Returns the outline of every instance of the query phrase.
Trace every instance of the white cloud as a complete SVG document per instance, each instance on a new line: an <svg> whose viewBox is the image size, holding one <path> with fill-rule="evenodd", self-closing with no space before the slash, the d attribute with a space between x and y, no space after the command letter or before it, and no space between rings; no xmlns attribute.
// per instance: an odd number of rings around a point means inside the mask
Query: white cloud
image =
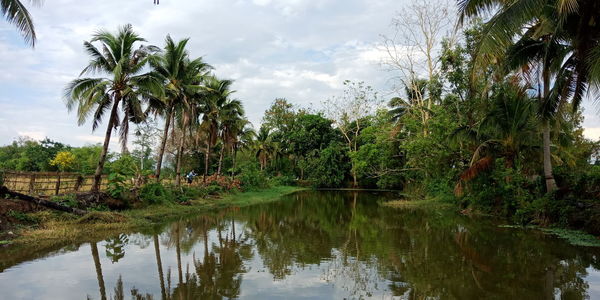
<svg viewBox="0 0 600 300"><path fill-rule="evenodd" d="M296 104L303 106L317 103L341 92L343 79L363 81L384 92L389 86L390 75L378 64L385 53L376 48L381 39L379 35L389 31L389 25L394 13L402 8L403 2L392 0L350 0L342 2L331 0L226 0L222 1L194 0L166 0L156 7L151 1L98 1L91 3L72 0L56 0L32 11L39 39L35 49L28 48L11 25L0 21L0 64L4 67L0 77L0 144L9 143L22 132L45 133L48 137L75 145L99 141L103 135L104 125L92 134L90 123L78 128L74 113L68 113L62 99L63 87L78 75L88 61L81 42L89 39L94 32L102 28L113 31L123 24L131 23L136 31L151 43L162 47L166 35L171 34L174 39L190 37L189 49L192 56L202 56L215 67L217 76L235 79L236 96L244 102L248 116L255 124L259 122L263 112L276 97L284 97ZM595 111L586 115L585 127L600 127ZM111 141L112 150L119 149L117 138Z"/></svg>
<svg viewBox="0 0 600 300"><path fill-rule="evenodd" d="M584 136L589 139L596 141L600 140L600 127L589 127L584 129Z"/></svg>

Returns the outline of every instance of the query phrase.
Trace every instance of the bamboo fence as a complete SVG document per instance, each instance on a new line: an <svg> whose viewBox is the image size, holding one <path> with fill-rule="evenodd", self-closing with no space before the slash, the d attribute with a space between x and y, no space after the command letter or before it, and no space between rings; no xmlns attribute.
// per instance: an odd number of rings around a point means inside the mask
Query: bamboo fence
<svg viewBox="0 0 600 300"><path fill-rule="evenodd" d="M83 176L77 173L57 172L27 172L5 171L0 171L0 176L2 176L4 186L13 191L31 195L44 195L48 196L90 191L93 183L93 176ZM106 175L103 174L100 189L105 190L107 186Z"/></svg>

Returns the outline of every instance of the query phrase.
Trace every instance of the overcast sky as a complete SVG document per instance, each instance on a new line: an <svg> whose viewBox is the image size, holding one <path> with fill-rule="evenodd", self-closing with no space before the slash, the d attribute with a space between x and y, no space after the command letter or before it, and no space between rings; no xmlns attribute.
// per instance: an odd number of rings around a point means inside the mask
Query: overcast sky
<svg viewBox="0 0 600 300"><path fill-rule="evenodd" d="M302 106L318 103L341 92L344 79L364 81L384 93L390 89L392 75L379 65L380 57L377 45L381 40L380 34L391 33L390 22L395 13L402 10L406 2L395 0L163 0L155 7L151 0L47 0L42 7L29 9L34 19L38 36L36 48L32 49L25 44L12 26L1 20L0 26L0 145L9 143L19 136L28 136L35 139L47 137L76 146L102 141L104 126L92 134L90 123L78 128L74 113L68 113L62 99L63 89L67 82L77 77L88 61L81 44L100 28L114 31L123 24L131 23L135 30L151 44L162 46L166 35L170 34L175 40L190 37L189 50L192 56L203 56L207 62L214 66L218 76L235 80L236 97L244 102L249 119L257 125L264 111L276 97L285 97L292 103ZM597 107L587 102L585 127L587 136L596 138L600 137L600 120ZM115 138L111 148L119 149Z"/></svg>

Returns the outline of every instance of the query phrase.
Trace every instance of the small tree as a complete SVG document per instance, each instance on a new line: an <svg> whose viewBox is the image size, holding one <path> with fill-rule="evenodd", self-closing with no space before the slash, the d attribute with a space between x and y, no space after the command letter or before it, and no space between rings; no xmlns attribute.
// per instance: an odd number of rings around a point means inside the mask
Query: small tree
<svg viewBox="0 0 600 300"><path fill-rule="evenodd" d="M76 158L74 154L68 151L60 151L62 152L58 152L53 160L51 160L50 165L54 166L58 168L60 172L70 171L71 170L75 167L76 163Z"/></svg>
<svg viewBox="0 0 600 300"><path fill-rule="evenodd" d="M354 82L347 80L343 82L346 88L341 96L331 98L324 103L324 105L327 117L333 121L337 129L342 133L348 148L350 157L357 152L359 147L358 138L361 130L366 126L365 122L367 118L373 114L381 104L381 101L372 87L367 85L363 82ZM357 177L357 171L353 161L351 170L354 186L358 186Z"/></svg>

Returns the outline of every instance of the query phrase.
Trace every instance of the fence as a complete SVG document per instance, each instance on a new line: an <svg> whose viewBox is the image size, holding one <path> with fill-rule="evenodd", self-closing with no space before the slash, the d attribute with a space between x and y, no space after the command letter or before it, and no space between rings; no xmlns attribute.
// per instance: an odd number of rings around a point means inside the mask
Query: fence
<svg viewBox="0 0 600 300"><path fill-rule="evenodd" d="M31 195L57 195L69 193L83 192L90 191L93 183L93 176L83 176L77 173L55 172L26 172L0 171L0 173L3 177L4 185L11 190ZM107 181L103 174L100 189L105 190Z"/></svg>

